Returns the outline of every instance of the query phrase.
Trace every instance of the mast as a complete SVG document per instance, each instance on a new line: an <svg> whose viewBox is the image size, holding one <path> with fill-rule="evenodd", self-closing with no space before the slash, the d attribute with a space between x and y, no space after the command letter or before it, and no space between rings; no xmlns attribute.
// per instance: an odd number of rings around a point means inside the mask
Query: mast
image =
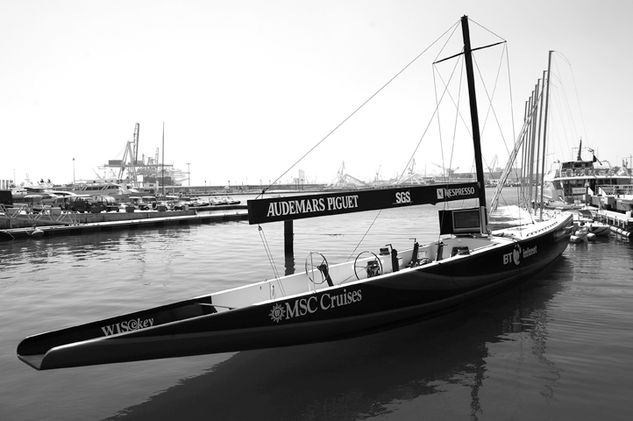
<svg viewBox="0 0 633 421"><path fill-rule="evenodd" d="M134 143L133 149L134 155L132 165L131 167L132 171L132 182L134 187L138 187L138 181L136 167L138 160L138 156L140 137L140 123L135 123L135 128L133 137ZM128 176L129 178L129 173Z"/></svg>
<svg viewBox="0 0 633 421"><path fill-rule="evenodd" d="M477 181L479 185L479 200L481 224L481 232L484 233L488 232L484 176L480 139L480 133L476 98L473 65L471 52L472 52L470 40L468 18L465 14L461 19L464 44L464 54L468 86L471 116L472 131L474 148Z"/></svg>
<svg viewBox="0 0 633 421"><path fill-rule="evenodd" d="M543 158L541 164L541 190L540 201L541 205L540 214L540 218L542 221L543 207L543 201L544 179L545 158L546 154L547 124L548 115L549 99L550 86L551 66L552 56L553 50L550 50L548 54L548 63L547 78L545 100L545 107L544 116L542 150L543 148Z"/></svg>
<svg viewBox="0 0 633 421"><path fill-rule="evenodd" d="M161 183L163 200L165 197L165 190L164 186L165 182L164 177L165 179L164 160L164 123L163 121L162 130L162 153L161 174Z"/></svg>
<svg viewBox="0 0 633 421"><path fill-rule="evenodd" d="M528 117L529 123L525 141L524 154L524 163L522 173L523 194L522 199L525 201L525 205L528 209L531 196L530 176L529 178L531 164L530 159L530 154L532 137L533 123L532 125L533 109L535 103L534 92L533 90L528 101L529 116Z"/></svg>
<svg viewBox="0 0 633 421"><path fill-rule="evenodd" d="M519 177L519 199L525 201L525 193L526 189L525 182L526 160L526 156L527 144L526 140L531 126L529 123L530 119L530 114L531 110L530 105L531 98L525 101L524 114L524 131L522 131L521 140L521 165Z"/></svg>
<svg viewBox="0 0 633 421"><path fill-rule="evenodd" d="M534 158L536 143L537 142L536 135L537 124L536 119L539 97L539 92L538 88L540 81L535 86L532 95L532 112L530 136L529 145L530 145L529 156L528 179L528 193L529 191L528 203L533 212L535 213L536 191L535 192L534 180L536 176L534 172L535 165L538 170L538 166L535 162L535 156Z"/></svg>
<svg viewBox="0 0 633 421"><path fill-rule="evenodd" d="M536 164L537 171L536 172L538 178L537 181L537 186L540 185L540 197L535 197L535 201L540 207L540 214L539 219L543 221L543 196L544 184L543 163L545 159L545 152L542 135L543 114L545 95L546 71L543 71L543 76L540 85L541 90L539 104L539 113L538 120L539 124L538 129L538 144ZM539 162L541 164L540 175L539 172ZM534 212L536 216L536 207ZM543 144L542 150L540 149Z"/></svg>
<svg viewBox="0 0 633 421"><path fill-rule="evenodd" d="M134 136L134 166L138 160L138 156L140 137L140 123L137 122L135 125Z"/></svg>

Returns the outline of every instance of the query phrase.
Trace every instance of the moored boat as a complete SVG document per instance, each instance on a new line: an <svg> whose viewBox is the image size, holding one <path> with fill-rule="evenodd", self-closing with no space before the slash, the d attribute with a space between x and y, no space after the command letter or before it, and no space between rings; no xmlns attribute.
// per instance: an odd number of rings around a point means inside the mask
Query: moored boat
<svg viewBox="0 0 633 421"><path fill-rule="evenodd" d="M18 346L18 355L22 360L37 369L44 369L240 350L328 340L365 333L409 320L440 314L461 304L532 276L558 257L567 246L569 217L530 226L503 230L490 237L460 236L413 248L397 255L397 266L393 266L392 255L377 255L365 253L352 262L329 266L321 255L309 256L314 263L305 272L232 289L172 304L28 338Z"/></svg>
<svg viewBox="0 0 633 421"><path fill-rule="evenodd" d="M466 16L461 19L471 110L472 131L477 181L349 191L248 200L249 223L258 224L371 210L476 199L479 206L459 209L441 209L439 213L441 239L424 245L414 241L410 249L399 252L392 247L358 253L353 261L331 265L322 253L309 253L302 272L242 286L183 301L26 338L18 346L18 358L37 369L46 369L180 356L289 345L330 340L366 333L449 311L460 305L532 277L559 257L568 245L572 215L560 214L548 220L489 232L483 166L475 94L468 20Z"/></svg>
<svg viewBox="0 0 633 421"><path fill-rule="evenodd" d="M570 243L579 243L591 241L595 239L595 234L589 232L588 227L582 222L578 224L574 224L570 238Z"/></svg>
<svg viewBox="0 0 633 421"><path fill-rule="evenodd" d="M575 214L574 221L576 225L581 223L587 228L587 232L597 237L608 236L610 232L610 228L609 225L603 222L597 221L593 218L592 212L586 209L581 209Z"/></svg>
<svg viewBox="0 0 633 421"><path fill-rule="evenodd" d="M589 195L596 194L603 189L609 189L613 186L631 184L632 175L626 167L611 167L608 162L602 162L597 158L593 149L588 149L592 156L591 160L582 160L582 140L580 140L577 156L575 160L562 162L546 179L545 191L550 207L567 207L575 205L579 207L587 203Z"/></svg>

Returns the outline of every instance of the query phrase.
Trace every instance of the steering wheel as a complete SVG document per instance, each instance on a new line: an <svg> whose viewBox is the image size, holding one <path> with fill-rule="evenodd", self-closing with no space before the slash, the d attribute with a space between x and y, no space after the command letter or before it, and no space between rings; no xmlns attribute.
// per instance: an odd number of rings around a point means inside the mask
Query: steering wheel
<svg viewBox="0 0 633 421"><path fill-rule="evenodd" d="M359 281L361 279L357 272L359 268L366 270L367 278L378 276L383 274L383 268L381 259L374 253L369 251L363 251L357 256L354 262L354 274ZM361 257L366 254L375 256L375 260L369 260L366 265L359 264L358 262ZM373 266L371 265L373 262Z"/></svg>
<svg viewBox="0 0 633 421"><path fill-rule="evenodd" d="M305 263L305 267L306 275L310 281L316 285L320 285L326 281L326 277L324 275L329 269L329 265L327 260L323 254L316 252L310 252L306 259ZM321 275L321 279L319 282L315 281L314 276L314 272L315 268ZM317 264L315 261L315 257L318 262Z"/></svg>

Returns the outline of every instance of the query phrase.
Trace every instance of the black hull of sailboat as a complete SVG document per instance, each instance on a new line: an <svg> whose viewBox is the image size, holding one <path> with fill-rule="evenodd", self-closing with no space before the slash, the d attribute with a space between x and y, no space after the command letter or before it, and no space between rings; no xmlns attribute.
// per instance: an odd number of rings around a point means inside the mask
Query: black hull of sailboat
<svg viewBox="0 0 633 421"><path fill-rule="evenodd" d="M212 306L203 297L76 327L26 338L18 347L18 357L36 369L45 369L162 358L282 346L331 340L367 333L394 325L436 316L461 305L533 277L560 256L567 246L569 238L568 221L532 238L494 246L491 250L395 273L388 276L340 285L316 292L218 313L205 310Z"/></svg>

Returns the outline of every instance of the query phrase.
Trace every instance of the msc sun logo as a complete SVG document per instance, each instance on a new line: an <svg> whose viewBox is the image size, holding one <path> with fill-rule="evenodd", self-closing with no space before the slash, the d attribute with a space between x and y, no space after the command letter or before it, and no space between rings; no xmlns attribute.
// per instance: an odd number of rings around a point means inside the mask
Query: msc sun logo
<svg viewBox="0 0 633 421"><path fill-rule="evenodd" d="M269 314L270 319L278 324L285 316L285 310L282 306L281 304L277 303L272 308Z"/></svg>

